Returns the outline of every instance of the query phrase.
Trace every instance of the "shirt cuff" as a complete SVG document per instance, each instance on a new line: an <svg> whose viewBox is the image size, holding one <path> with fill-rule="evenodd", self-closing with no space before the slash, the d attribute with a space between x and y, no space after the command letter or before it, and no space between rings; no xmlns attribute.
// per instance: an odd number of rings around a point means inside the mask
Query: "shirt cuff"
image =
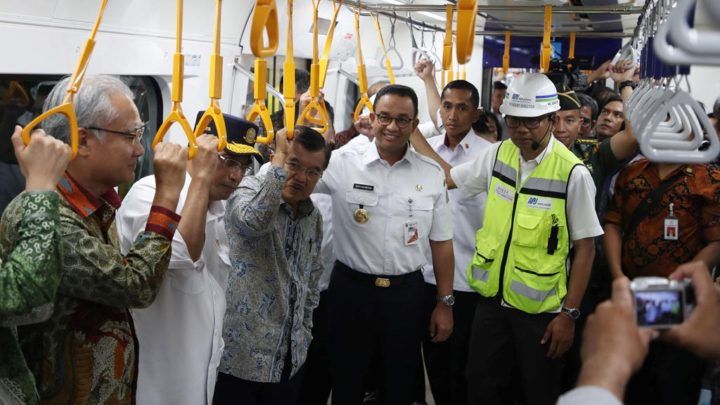
<svg viewBox="0 0 720 405"><path fill-rule="evenodd" d="M161 206L153 205L151 208L148 218L145 230L147 232L154 232L165 237L166 238L171 241L172 240L178 224L180 220L180 215Z"/></svg>

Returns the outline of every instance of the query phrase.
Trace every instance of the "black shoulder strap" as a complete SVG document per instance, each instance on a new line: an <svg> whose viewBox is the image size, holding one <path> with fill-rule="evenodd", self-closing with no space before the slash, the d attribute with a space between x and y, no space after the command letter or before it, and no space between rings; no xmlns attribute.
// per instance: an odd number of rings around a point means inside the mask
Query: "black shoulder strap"
<svg viewBox="0 0 720 405"><path fill-rule="evenodd" d="M683 170L679 170L672 176L667 178L660 183L659 187L653 190L638 206L635 210L629 222L629 226L624 229L636 229L640 222L649 216L650 212L661 202L663 196L667 190L684 172Z"/></svg>

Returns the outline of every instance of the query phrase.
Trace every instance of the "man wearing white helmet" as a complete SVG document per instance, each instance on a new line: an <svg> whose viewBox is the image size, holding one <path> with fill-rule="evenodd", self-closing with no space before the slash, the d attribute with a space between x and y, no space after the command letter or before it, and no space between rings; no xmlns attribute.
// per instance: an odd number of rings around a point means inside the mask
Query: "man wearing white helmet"
<svg viewBox="0 0 720 405"><path fill-rule="evenodd" d="M554 404L560 394L562 357L572 344L581 301L586 288L594 255L593 237L603 234L594 209L595 186L589 171L566 147L552 136L554 112L560 108L557 92L552 82L543 74L526 74L515 79L510 85L500 110L508 127L510 139L493 145L482 151L475 160L452 168L447 180L450 187L457 186L469 194L488 193L483 226L477 233L475 253L467 268L469 284L481 294L475 315L468 362L469 403L500 404L516 399L505 396L518 382L512 378L516 369L521 375L522 395L526 404Z"/></svg>

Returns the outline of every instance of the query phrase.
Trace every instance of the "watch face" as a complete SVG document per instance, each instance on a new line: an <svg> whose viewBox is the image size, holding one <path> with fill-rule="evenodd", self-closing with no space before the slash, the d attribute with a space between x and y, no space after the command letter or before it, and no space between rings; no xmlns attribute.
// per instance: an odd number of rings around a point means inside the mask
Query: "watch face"
<svg viewBox="0 0 720 405"><path fill-rule="evenodd" d="M454 305L455 301L455 297L451 295L452 296L448 296L446 300L447 305L451 305L450 306Z"/></svg>

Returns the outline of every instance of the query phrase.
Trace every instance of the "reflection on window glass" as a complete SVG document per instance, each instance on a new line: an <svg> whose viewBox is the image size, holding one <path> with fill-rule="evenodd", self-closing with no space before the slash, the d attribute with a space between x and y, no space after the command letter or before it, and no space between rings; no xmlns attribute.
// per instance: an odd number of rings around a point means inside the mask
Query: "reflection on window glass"
<svg viewBox="0 0 720 405"><path fill-rule="evenodd" d="M24 189L24 180L15 159L11 138L15 125L25 126L41 113L45 99L57 82L65 76L59 75L0 75L0 214L4 209L8 202ZM122 76L121 78L130 88L135 95L134 99L143 122L149 122L142 141L146 153L141 157L136 170L136 179L152 174L152 151L151 146L154 135L162 121L162 99L156 82L152 78L143 76ZM130 185L119 187L122 195Z"/></svg>

